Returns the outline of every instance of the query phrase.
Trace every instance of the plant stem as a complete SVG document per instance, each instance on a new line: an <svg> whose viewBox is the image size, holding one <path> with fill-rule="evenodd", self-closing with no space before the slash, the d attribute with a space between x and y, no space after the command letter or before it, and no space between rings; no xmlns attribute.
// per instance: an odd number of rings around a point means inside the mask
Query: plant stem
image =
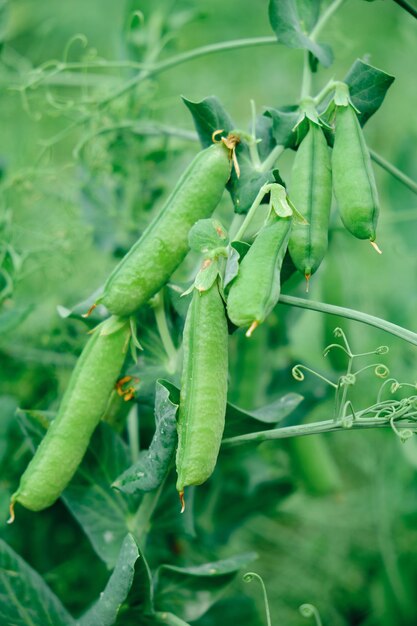
<svg viewBox="0 0 417 626"><path fill-rule="evenodd" d="M372 159L374 161L404 185L408 187L411 191L417 194L417 182L412 179L405 174L385 159L380 155L374 151L370 149L369 151Z"/></svg>
<svg viewBox="0 0 417 626"><path fill-rule="evenodd" d="M168 357L167 371L172 374L175 373L177 365L177 351L173 343L171 335L168 326L165 311L163 291L158 294L156 305L154 307L154 312L157 326L160 337L166 353Z"/></svg>
<svg viewBox="0 0 417 626"><path fill-rule="evenodd" d="M409 330L385 320L356 310L320 302L308 300L292 296L285 295L281 295L279 301L280 303L307 309L339 316L358 321L383 330L404 340L412 344L417 346L417 334Z"/></svg>
<svg viewBox="0 0 417 626"><path fill-rule="evenodd" d="M264 187L261 187L246 216L238 231L233 239L236 241L241 241L244 234L248 228L254 217L258 208L259 207L266 192L265 193Z"/></svg>
<svg viewBox="0 0 417 626"><path fill-rule="evenodd" d="M311 91L312 79L312 75L310 67L309 56L309 51L305 49L304 54L303 70L302 79L301 89L300 96L300 101L309 96Z"/></svg>
<svg viewBox="0 0 417 626"><path fill-rule="evenodd" d="M212 44L190 50L154 64L146 66L139 72L118 89L114 90L107 96L103 98L96 103L95 112L103 108L116 99L124 95L133 89L141 82L150 77L177 66L197 58L208 55L234 49L263 46L276 44L277 40L275 36L267 36L269 37L245 38ZM45 145L49 146L53 145L58 141L64 138L71 131L90 120L94 114L89 113L82 116L77 120L51 138Z"/></svg>
<svg viewBox="0 0 417 626"><path fill-rule="evenodd" d="M334 12L338 10L345 0L334 0L326 9L322 14L315 25L310 34L310 39L316 42L318 37L323 28Z"/></svg>
<svg viewBox="0 0 417 626"><path fill-rule="evenodd" d="M396 3L411 15L415 18L417 19L417 9L413 6L406 0L394 0L395 4Z"/></svg>
<svg viewBox="0 0 417 626"><path fill-rule="evenodd" d="M271 151L265 159L261 164L260 171L262 172L266 172L273 167L280 156L285 150L285 146L281 145L276 145Z"/></svg>
<svg viewBox="0 0 417 626"><path fill-rule="evenodd" d="M336 421L333 419L310 423L284 427L227 438L223 439L222 446L228 447L250 443L259 444L265 441L295 437L300 436L313 435L331 432L335 432L375 428L391 428L390 422L390 418L380 418L382 417L355 419L354 415L348 415L345 419L351 419L353 424L348 428L340 421ZM410 430L417 433L417 423L414 421L407 421L396 421L395 425L398 430Z"/></svg>
<svg viewBox="0 0 417 626"><path fill-rule="evenodd" d="M139 454L139 426L138 421L137 406L134 406L129 413L127 422L128 430L129 447L130 449L132 462L134 463L138 460Z"/></svg>

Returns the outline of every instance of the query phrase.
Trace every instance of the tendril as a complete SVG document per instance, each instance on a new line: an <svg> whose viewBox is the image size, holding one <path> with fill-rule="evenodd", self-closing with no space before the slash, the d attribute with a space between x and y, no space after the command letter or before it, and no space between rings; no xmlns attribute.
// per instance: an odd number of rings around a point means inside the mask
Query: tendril
<svg viewBox="0 0 417 626"><path fill-rule="evenodd" d="M69 39L64 49L63 58L63 63L67 63L71 47L76 43L79 42L84 49L88 46L88 40L85 34L81 33L77 33Z"/></svg>
<svg viewBox="0 0 417 626"><path fill-rule="evenodd" d="M292 374L293 378L299 382L304 381L305 377L303 370L312 374L325 382L337 390L338 385L337 385L331 381L314 370L313 370L302 364L296 364L292 369Z"/></svg>
<svg viewBox="0 0 417 626"><path fill-rule="evenodd" d="M408 439L413 436L413 432L411 429L407 428L400 430L396 427L395 420L399 418L395 416L391 416L393 417L390 420L390 425L392 429L395 434L403 443Z"/></svg>
<svg viewBox="0 0 417 626"><path fill-rule="evenodd" d="M382 378L386 378L389 374L389 370L387 366L383 364L372 364L365 366L355 372L356 376L361 373L369 369L375 368L374 369L374 373L377 377Z"/></svg>
<svg viewBox="0 0 417 626"><path fill-rule="evenodd" d="M253 581L253 580L257 580L260 584L262 589L264 600L265 609L267 626L272 626L268 598L266 589L262 578L259 574L252 572L246 572L243 577L244 582L249 583Z"/></svg>
<svg viewBox="0 0 417 626"><path fill-rule="evenodd" d="M347 356L351 356L350 354L345 347L339 344L330 344L324 349L323 354L324 357L327 357L329 353L332 349L339 349L343 351Z"/></svg>
<svg viewBox="0 0 417 626"><path fill-rule="evenodd" d="M313 617L315 619L316 625L317 626L323 626L322 623L318 609L313 605L308 603L307 603L300 606L299 609L300 614L304 617L307 618Z"/></svg>

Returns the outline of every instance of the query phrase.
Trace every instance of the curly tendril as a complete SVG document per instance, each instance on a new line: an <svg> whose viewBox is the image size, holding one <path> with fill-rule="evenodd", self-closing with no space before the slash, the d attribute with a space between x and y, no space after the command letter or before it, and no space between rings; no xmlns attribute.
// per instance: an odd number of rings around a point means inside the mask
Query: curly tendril
<svg viewBox="0 0 417 626"><path fill-rule="evenodd" d="M292 369L292 375L294 379L300 382L304 381L305 377L304 372L308 372L312 374L318 378L322 380L331 386L337 389L337 385L325 377L314 370L302 364L296 364Z"/></svg>
<svg viewBox="0 0 417 626"><path fill-rule="evenodd" d="M299 609L300 614L304 617L307 618L313 617L315 619L316 625L317 626L323 626L322 623L318 609L313 605L308 603L307 603L300 606Z"/></svg>
<svg viewBox="0 0 417 626"><path fill-rule="evenodd" d="M353 386L356 382L356 375L354 374L348 374L341 376L339 379L339 385L342 386Z"/></svg>
<svg viewBox="0 0 417 626"><path fill-rule="evenodd" d="M265 585L262 578L259 574L252 572L248 572L243 575L244 582L249 583L253 581L253 580L257 580L260 584L262 589L264 600L265 609L267 626L272 626L272 622L271 619L268 599Z"/></svg>

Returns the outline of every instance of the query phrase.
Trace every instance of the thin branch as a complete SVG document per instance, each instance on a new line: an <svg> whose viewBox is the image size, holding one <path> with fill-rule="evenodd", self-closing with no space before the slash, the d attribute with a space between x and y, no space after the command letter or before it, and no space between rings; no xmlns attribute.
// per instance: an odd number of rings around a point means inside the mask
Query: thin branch
<svg viewBox="0 0 417 626"><path fill-rule="evenodd" d="M396 3L411 15L415 18L417 19L417 9L413 6L406 0L394 0L395 4Z"/></svg>
<svg viewBox="0 0 417 626"><path fill-rule="evenodd" d="M322 433L375 428L392 428L389 418L364 418L360 420L355 420L353 416L347 416L346 420L352 419L348 428L341 421L329 420L284 427L232 437L223 439L222 446L226 447L230 447L249 443L258 444L265 441L288 438L299 436L313 435ZM395 422L395 426L399 431L406 430L417 432L417 422L404 420Z"/></svg>
<svg viewBox="0 0 417 626"><path fill-rule="evenodd" d="M373 150L369 150L372 159L379 165L399 181L406 186L412 191L417 194L417 182L412 179L405 174Z"/></svg>
<svg viewBox="0 0 417 626"><path fill-rule="evenodd" d="M417 346L417 334L409 330L385 320L356 310L320 302L308 300L292 296L285 295L281 295L279 301L280 303L339 316L358 321L383 330L404 340L412 344Z"/></svg>

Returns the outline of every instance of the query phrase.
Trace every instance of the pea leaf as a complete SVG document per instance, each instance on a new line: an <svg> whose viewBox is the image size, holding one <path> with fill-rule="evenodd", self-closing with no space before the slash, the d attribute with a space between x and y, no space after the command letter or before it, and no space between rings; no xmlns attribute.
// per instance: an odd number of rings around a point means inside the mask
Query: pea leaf
<svg viewBox="0 0 417 626"><path fill-rule="evenodd" d="M112 481L126 469L130 460L128 450L121 438L106 423L101 423L94 433L88 450L75 476L61 496L66 505L77 520L90 540L94 549L111 570L117 560L120 548L128 531L127 522L132 501L111 488ZM46 412L18 410L17 414L18 422L34 450L44 435L46 423L51 420L51 414Z"/></svg>
<svg viewBox="0 0 417 626"><path fill-rule="evenodd" d="M396 78L358 58L350 69L344 80L349 86L350 96L354 105L360 112L358 118L362 126L366 123L371 116L378 110L382 103L388 90Z"/></svg>
<svg viewBox="0 0 417 626"><path fill-rule="evenodd" d="M119 436L107 424L101 423L94 434L85 457L73 479L62 495L63 501L80 524L98 555L110 569L114 567L118 557L119 551L125 537L129 530L128 525L131 510L136 502L111 488L111 484L129 465L130 457L127 447Z"/></svg>
<svg viewBox="0 0 417 626"><path fill-rule="evenodd" d="M127 535L122 545L115 568L104 590L97 601L81 618L77 623L77 626L111 626L115 623L120 607L124 603L131 588L135 573L135 564L141 556L137 545L134 539L131 535Z"/></svg>
<svg viewBox="0 0 417 626"><path fill-rule="evenodd" d="M309 37L309 34L313 28L319 16L320 0L270 0L269 7L269 18L271 26L277 37L278 42L282 43L288 47L305 49L311 52L325 67L329 67L332 63L333 57L330 47L325 44L319 44Z"/></svg>
<svg viewBox="0 0 417 626"><path fill-rule="evenodd" d="M256 410L250 411L242 409L231 403L227 403L227 414L224 437L236 436L238 432L242 434L266 429L284 420L288 415L294 411L303 400L303 396L296 393L288 393L278 398L271 403L263 407Z"/></svg>
<svg viewBox="0 0 417 626"><path fill-rule="evenodd" d="M186 621L193 621L200 617L214 604L234 578L241 568L245 567L258 556L254 553L247 553L227 559L202 565L186 568L164 565L158 568L155 583L155 606L158 611L172 611L182 619Z"/></svg>
<svg viewBox="0 0 417 626"><path fill-rule="evenodd" d="M272 120L272 125L271 132L277 144L285 146L287 148L295 148L300 140L299 131L295 130L295 127L299 119L300 114L296 106L278 109L271 107L266 108L264 115Z"/></svg>
<svg viewBox="0 0 417 626"><path fill-rule="evenodd" d="M246 213L249 209L263 184L274 182L283 183L278 171L272 167L266 170L258 170L252 164L248 147L245 142L241 142L236 149L236 156L241 170L239 179L233 169L227 188L230 192L236 213ZM222 128L226 133L236 129L235 124L216 97L208 97L199 102L192 102L183 98L184 102L192 114L195 126L204 148L212 144L212 131ZM274 144L275 139L268 135L269 131L267 123L262 129L264 146ZM264 149L262 155L267 156Z"/></svg>
<svg viewBox="0 0 417 626"><path fill-rule="evenodd" d="M226 134L235 128L234 122L216 96L209 96L199 102L195 102L182 97L184 103L192 114L193 120L201 143L204 148L208 147L213 144L212 135L216 130L224 130Z"/></svg>
<svg viewBox="0 0 417 626"><path fill-rule="evenodd" d="M5 625L22 626L44 626L48 625L59 626L75 626L75 622L38 573L34 570L0 538L0 623Z"/></svg>
<svg viewBox="0 0 417 626"><path fill-rule="evenodd" d="M27 305L29 306L15 307L9 310L5 310L0 313L0 336L7 334L16 329L29 315L32 311L34 307L31 305Z"/></svg>
<svg viewBox="0 0 417 626"><path fill-rule="evenodd" d="M228 239L226 231L220 222L214 219L203 219L197 221L191 229L188 237L190 249L203 254L207 254L221 246L227 245Z"/></svg>
<svg viewBox="0 0 417 626"><path fill-rule="evenodd" d="M164 386L164 381L156 381L155 416L156 428L149 449L141 454L139 460L119 476L113 484L115 488L125 493L134 493L138 491L150 491L159 487L169 470L173 457L177 441L176 424L176 413L179 405L170 401L170 393L168 388Z"/></svg>

